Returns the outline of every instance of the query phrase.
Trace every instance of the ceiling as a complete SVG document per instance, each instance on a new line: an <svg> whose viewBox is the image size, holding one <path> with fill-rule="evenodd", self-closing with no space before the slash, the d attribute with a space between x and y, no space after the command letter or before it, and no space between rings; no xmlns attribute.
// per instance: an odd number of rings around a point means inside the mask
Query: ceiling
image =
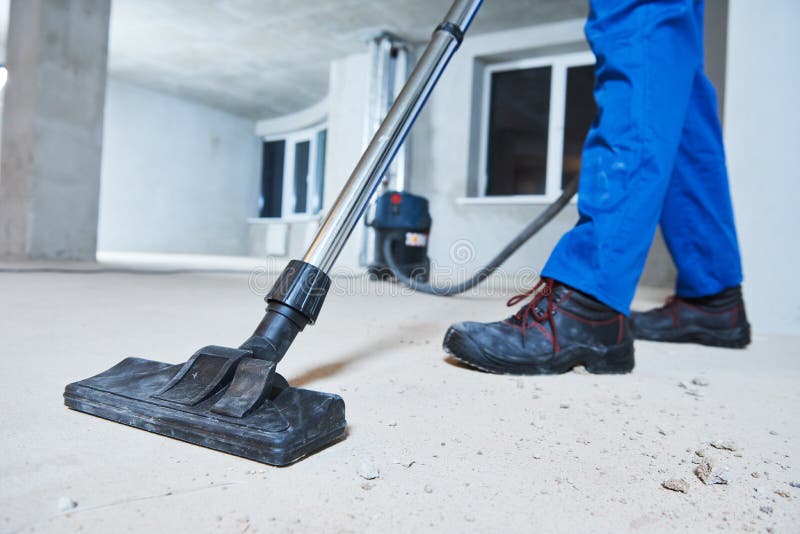
<svg viewBox="0 0 800 534"><path fill-rule="evenodd" d="M329 62L334 59L366 50L365 41L380 30L390 31L413 42L424 42L447 11L452 0L112 0L109 66L111 76L148 87L195 100L253 119L269 118L300 110L321 100L327 93ZM586 16L587 0L486 0L470 32L480 33ZM7 22L8 0L0 0L0 37L4 44Z"/></svg>

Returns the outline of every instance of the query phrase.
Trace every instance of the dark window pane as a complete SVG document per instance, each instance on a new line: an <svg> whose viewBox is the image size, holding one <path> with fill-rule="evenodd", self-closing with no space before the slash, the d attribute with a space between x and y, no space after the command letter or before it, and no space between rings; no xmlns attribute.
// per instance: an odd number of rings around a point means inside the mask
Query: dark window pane
<svg viewBox="0 0 800 534"><path fill-rule="evenodd" d="M319 213L322 208L324 188L326 150L327 130L321 130L317 135L316 179L315 185L314 200L312 208L313 215Z"/></svg>
<svg viewBox="0 0 800 534"><path fill-rule="evenodd" d="M491 84L486 195L544 194L546 185L547 150L549 123L551 67L535 68L493 73Z"/></svg>
<svg viewBox="0 0 800 534"><path fill-rule="evenodd" d="M308 178L309 168L309 163L310 141L305 141L295 144L294 173L294 213L306 213L307 209Z"/></svg>
<svg viewBox="0 0 800 534"><path fill-rule="evenodd" d="M571 67L567 69L567 82L562 174L562 186L580 174L582 147L587 133L596 113L596 105L593 95L594 73L594 65Z"/></svg>
<svg viewBox="0 0 800 534"><path fill-rule="evenodd" d="M282 198L284 163L285 141L263 142L262 163L261 194L259 205L259 217L280 217L282 208Z"/></svg>

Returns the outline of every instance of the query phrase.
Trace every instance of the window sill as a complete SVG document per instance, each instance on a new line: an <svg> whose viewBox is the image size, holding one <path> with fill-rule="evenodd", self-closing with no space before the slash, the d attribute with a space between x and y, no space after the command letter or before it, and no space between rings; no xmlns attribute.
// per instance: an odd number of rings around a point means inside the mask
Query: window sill
<svg viewBox="0 0 800 534"><path fill-rule="evenodd" d="M322 218L321 215L293 215L295 216L281 217L257 217L247 218L247 223L252 224L274 224L279 223L283 224L296 223L305 223L318 221Z"/></svg>
<svg viewBox="0 0 800 534"><path fill-rule="evenodd" d="M548 205L555 201L558 197L551 198L543 195L513 195L509 196L492 196L470 197L461 197L456 199L457 205L488 205Z"/></svg>

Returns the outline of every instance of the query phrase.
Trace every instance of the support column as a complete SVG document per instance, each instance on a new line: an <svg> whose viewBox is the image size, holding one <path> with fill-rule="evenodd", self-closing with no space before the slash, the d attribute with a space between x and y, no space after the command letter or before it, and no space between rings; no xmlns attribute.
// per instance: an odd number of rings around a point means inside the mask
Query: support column
<svg viewBox="0 0 800 534"><path fill-rule="evenodd" d="M9 75L4 98L0 175L0 256L18 258L94 260L96 251L103 118L106 80L110 0L11 0L6 63Z"/></svg>

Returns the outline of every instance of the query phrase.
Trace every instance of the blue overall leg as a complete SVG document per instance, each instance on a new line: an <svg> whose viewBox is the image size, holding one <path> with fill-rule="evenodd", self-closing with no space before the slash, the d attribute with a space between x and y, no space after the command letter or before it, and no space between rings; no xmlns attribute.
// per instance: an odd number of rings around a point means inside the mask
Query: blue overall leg
<svg viewBox="0 0 800 534"><path fill-rule="evenodd" d="M670 188L675 187L687 194L705 195L689 185L695 178L694 168L696 158L685 153L695 148L688 141L679 155L689 111L696 113L696 81L703 68L702 2L691 0L593 0L585 31L597 59L595 96L599 111L584 144L578 206L580 217L577 225L560 240L542 273L591 295L617 310L627 314ZM672 253L677 256L684 250L679 236L688 230L679 223L681 206L677 200L665 225ZM707 215L695 208L693 225L708 224ZM702 126L688 126L697 136L704 127L708 131L708 120L701 120ZM716 209L718 203L703 204L703 211ZM697 279L688 265L686 280ZM721 221L726 217L714 211L714 217ZM710 195L720 188L705 188ZM679 158L681 170L675 171ZM672 177L680 176L671 186Z"/></svg>
<svg viewBox="0 0 800 534"><path fill-rule="evenodd" d="M696 73L674 171L665 196L660 223L664 237L678 271L676 295L689 298L712 295L742 283L742 270L731 199L715 90L702 69ZM702 5L698 5L696 16L702 28Z"/></svg>

